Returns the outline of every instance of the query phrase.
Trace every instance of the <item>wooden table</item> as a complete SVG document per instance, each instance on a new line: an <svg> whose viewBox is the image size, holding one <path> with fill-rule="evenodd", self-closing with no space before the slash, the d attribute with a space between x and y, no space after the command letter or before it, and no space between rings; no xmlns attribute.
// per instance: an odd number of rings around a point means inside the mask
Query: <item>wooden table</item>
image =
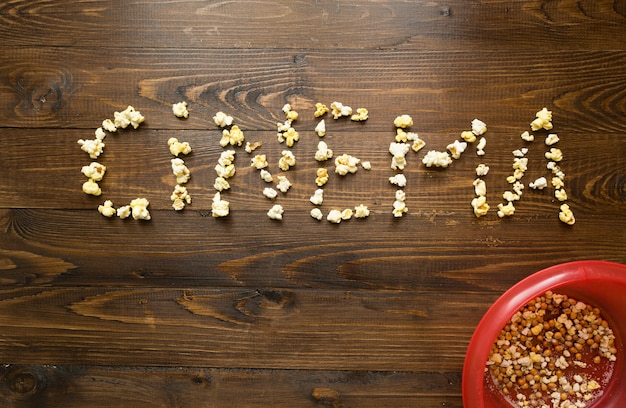
<svg viewBox="0 0 626 408"><path fill-rule="evenodd" d="M626 7L623 1L278 1L34 1L3 1L0 10L0 405L4 407L462 407L461 380L465 351L476 324L492 302L517 281L545 267L573 260L600 259L626 263ZM99 198L83 193L81 167L93 162L76 141L91 138L103 121L132 104L146 119L137 130L125 129L106 136L104 153L96 160L107 167ZM476 155L476 141L447 168L428 168L421 162L428 150L443 151L477 118L487 124L485 156ZM183 211L173 211L170 195L176 183L167 142L172 137L190 143L193 151L182 158L192 174L187 186L193 200ZM568 204L576 217L574 226L560 221L543 138L558 133ZM406 113L414 119L412 128L427 145L418 152L407 152L405 170L392 170L389 147L396 137L395 118ZM367 205L371 215L335 224L309 216L317 167L329 169L321 213ZM528 147L523 193L512 216L500 218L497 214L515 158L512 151ZM236 173L221 197L230 202L230 214L220 219L211 215L216 165L222 151L235 150ZM315 104L336 102L370 111L364 123L326 115L327 135L316 136ZM211 119L219 110L231 115L249 142L263 142L252 154L237 146L220 147L221 130ZM272 201L261 194L267 185L249 163L255 154L266 154L272 176L285 175L293 186ZM103 217L96 208L107 199L117 208L141 196L149 200L150 221ZM346 153L372 165L345 176L336 175L334 159L319 163L314 157L319 141L325 141L336 157ZM473 214L475 167L482 162L491 168L484 179L490 211L480 219ZM293 125L301 137L291 148L277 141L277 124L286 121L282 108L288 102L300 115ZM552 111L554 129L534 132L534 143L519 138L543 107ZM404 191L408 210L401 218L391 215L397 189ZM277 166L283 149L294 153L297 165L283 173ZM174 117L172 103L188 101L189 118ZM276 203L284 207L283 221L271 220L265 213ZM403 189L390 183L389 178L401 172L408 181ZM549 187L534 191L528 184L543 176Z"/></svg>

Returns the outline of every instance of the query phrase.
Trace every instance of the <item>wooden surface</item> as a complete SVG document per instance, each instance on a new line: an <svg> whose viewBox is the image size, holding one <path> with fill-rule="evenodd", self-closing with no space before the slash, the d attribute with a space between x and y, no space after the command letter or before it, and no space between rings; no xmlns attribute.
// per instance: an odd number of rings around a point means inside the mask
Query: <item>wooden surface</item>
<svg viewBox="0 0 626 408"><path fill-rule="evenodd" d="M461 407L461 374L466 347L481 316L500 294L527 275L556 263L584 259L601 259L626 263L626 73L626 4L622 1L254 1L71 1L3 1L0 5L0 364L0 406L13 407ZM236 148L237 173L223 196L231 202L231 215L215 220L210 212L220 133L211 118L218 110L231 114L249 141L261 141L274 175L283 146L276 141L276 123L285 120L281 108L286 102L299 112L300 141L292 148L298 164L286 174L294 186L275 200L286 209L281 222L265 216L272 203L260 193L265 186L242 148ZM518 138L543 106L553 111L570 205L577 219L573 227L560 222L552 188L536 192L527 187L512 218L499 219L496 207L508 185L514 150L527 145L529 164L524 183L548 175L542 131L530 145ZM363 124L326 117L328 135L323 139L337 155L345 153L372 162L372 170L341 177L331 173L322 212L365 204L372 212L369 218L335 225L309 217L317 167L314 104L335 102L369 109L370 119ZM98 160L107 166L101 198L83 194L81 167L91 161L75 141L91 137L102 120L131 104L147 118L141 128L107 136L105 152ZM396 219L390 214L396 188L389 183L394 117L409 113L427 148L407 155L407 215ZM473 145L447 169L427 169L420 161L427 150L444 150L476 117L488 124L486 155L478 158ZM181 212L172 211L169 197L175 183L166 142L171 136L190 143L194 151L184 159L193 174L188 186L194 202ZM95 210L106 198L121 206L137 196L149 199L152 221L106 219ZM474 169L481 161L491 166L486 181L491 212L478 220L472 212ZM171 104L187 100L191 116L184 121L173 116Z"/></svg>

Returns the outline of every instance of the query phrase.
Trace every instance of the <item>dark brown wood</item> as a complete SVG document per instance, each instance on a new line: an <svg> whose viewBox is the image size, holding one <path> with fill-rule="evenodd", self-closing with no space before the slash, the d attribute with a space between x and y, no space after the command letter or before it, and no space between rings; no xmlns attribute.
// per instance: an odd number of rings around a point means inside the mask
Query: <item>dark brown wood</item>
<svg viewBox="0 0 626 408"><path fill-rule="evenodd" d="M349 1L275 1L248 2L186 1L5 1L0 3L0 403L2 407L308 407L462 407L461 382L464 354L474 329L489 306L512 285L536 271L561 262L593 258L626 263L626 138L626 8L621 1ZM223 196L231 202L231 215L221 220L210 216L221 131L211 120L217 110L232 114L248 140L263 142L255 154L266 154L273 176L281 174L277 162L286 145L277 143L276 126L286 102L301 114L294 124L301 138L291 149L298 164L285 173L293 187L272 202L261 194L266 185L249 165L252 155L236 146L236 173ZM576 222L572 227L558 220L559 205L552 187L535 192L527 184L541 176L550 178L543 140L549 132L540 130L531 144L519 137L542 107L550 108L564 158L560 164ZM99 162L107 166L100 198L83 194L81 167L91 162L76 140L93 138L96 127L130 104L147 117L139 128L108 135ZM426 148L407 154L407 215L397 219L391 213L396 189L387 179L395 174L388 149L395 136L394 117L409 113ZM487 123L485 157L476 156L474 144L447 169L428 169L420 162L427 150L445 150L476 117ZM191 171L192 204L179 213L171 208L170 194L175 184L167 141L171 136L190 143L194 151L183 159ZM309 216L316 172L321 165L330 171L322 212L367 204L372 215L334 225ZM513 217L501 219L495 214L512 172L513 149L529 148L526 186ZM314 104L337 101L369 110L370 118L362 123L326 116L328 134L322 140L315 134ZM139 196L150 200L151 221L101 217L96 207L108 198L118 207ZM344 177L334 174L334 162L318 163L314 157L320 139L337 154L351 154L373 165ZM491 166L485 179L491 212L484 218L475 218L470 205L478 163ZM190 118L175 118L170 105L183 100L189 102ZM265 213L276 202L285 207L283 221L270 220Z"/></svg>

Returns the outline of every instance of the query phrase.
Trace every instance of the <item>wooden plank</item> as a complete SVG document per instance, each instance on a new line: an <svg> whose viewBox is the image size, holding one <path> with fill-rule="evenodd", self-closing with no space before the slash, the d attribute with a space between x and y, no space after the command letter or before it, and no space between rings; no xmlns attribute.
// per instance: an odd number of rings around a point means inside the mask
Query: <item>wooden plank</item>
<svg viewBox="0 0 626 408"><path fill-rule="evenodd" d="M495 297L469 292L461 292L454 294L417 291L306 290L230 288L188 289L179 288L159 289L54 288L37 290L27 288L0 291L0 325L3 335L0 353L5 364L100 365L295 369L448 372L458 371L475 324L478 310L485 310Z"/></svg>
<svg viewBox="0 0 626 408"><path fill-rule="evenodd" d="M429 373L357 371L247 370L235 370L203 368L45 366L19 366L0 366L0 402L7 408L62 406L68 408L127 406L139 408L193 406L198 407L231 406L262 407L313 407L317 406L336 407L358 406L364 408L394 405L398 407L439 406L461 408L460 387L460 376L456 373L437 372Z"/></svg>
<svg viewBox="0 0 626 408"><path fill-rule="evenodd" d="M119 1L59 1L52 3L40 0L25 2L6 2L0 10L0 35L9 47L38 45L43 42L55 47L80 45L99 48L106 44L118 48L153 46L167 48L290 48L345 49L482 50L525 49L536 53L536 60L549 58L557 43L559 49L623 49L626 36L624 21L626 13L623 3L609 0L586 2L498 1L475 1L455 0L444 3L423 1L290 1L280 0L256 2L135 1L132 5Z"/></svg>
<svg viewBox="0 0 626 408"><path fill-rule="evenodd" d="M170 210L162 213L168 223L185 222L186 217L171 210L170 196L176 182L172 172L167 139L173 136L191 144L193 152L184 159L191 172L191 179L187 185L193 200L185 211L200 211L204 216L210 209L214 194L215 166L223 149L219 144L220 130L162 132L140 129L106 137L104 153L96 160L108 168L101 184L103 193L99 198L83 194L81 185L87 180L80 170L92 161L76 142L81 137L93 137L80 130L45 130L7 129L3 131L4 148L0 150L1 169L0 208L39 208L91 210L92 221L102 226L121 225L100 220L96 208L108 198L118 207L137 197L149 198L151 210ZM375 214L390 215L396 189L387 179L399 172L392 169L388 146L394 139L393 129L386 132L363 131L369 124L357 126L356 130L334 132L331 122L328 135L322 140L311 131L302 131L301 139L291 150L297 158L296 166L284 173L278 167L278 160L286 146L277 142L275 132L244 131L249 142L261 141L263 146L250 155L240 147L235 148L236 175L230 179L231 189L222 193L232 204L232 217L247 217L250 222L266 221L266 212L273 203L262 195L263 189L271 185L262 181L257 170L249 166L252 155L265 154L269 163L268 169L274 176L285 175L292 184L291 190L275 199L289 211L284 222L289 224L289 214L307 215L313 206L309 200L317 188L315 181L317 168L326 167L329 173L329 181L324 187L325 200L322 209L351 207L366 203ZM537 141L531 144L524 142L516 135L524 129L521 123L517 129L488 131L487 153L482 158L476 155L474 145L470 144L463 156L446 169L427 168L420 162L428 149L444 150L448 144L459 138L456 134L419 132L428 145L418 153L409 152L403 173L407 179L405 190L410 214L438 211L459 215L458 222L468 223L474 220L470 203L474 195L472 183L476 177L475 166L485 162L491 169L484 179L488 186L487 199L494 209L502 200L501 194L511 188L506 179L512 172L513 150L527 146L528 168L523 181L527 184L539 177L552 178L543 153L549 149L542 142L546 132L537 133ZM578 134L555 129L562 138L558 145L564 156L560 166L566 175L566 189L569 200L583 219L605 214L621 214L625 210L621 192L626 165L626 140L618 133ZM520 214L531 217L554 215L560 205L554 201L553 188L540 191L527 188L517 206ZM325 141L336 155L349 154L371 163L372 171L360 170L344 177L336 174L333 160L321 163L314 158L319 140ZM487 219L498 220L493 210ZM88 215L67 215L80 218Z"/></svg>
<svg viewBox="0 0 626 408"><path fill-rule="evenodd" d="M562 223L553 214L550 218L517 216L509 220L491 222L462 222L456 217L439 212L414 216L401 221L376 216L363 222L352 220L341 225L309 223L306 215L293 221L294 228L289 229L270 221L257 223L260 234L250 233L251 223L235 217L225 223L193 215L184 222L167 222L158 213L150 223L116 222L78 215L74 212L21 210L12 212L9 218L10 231L0 236L0 275L7 288L28 286L165 287L183 285L187 287L317 288L390 290L471 291L500 292L537 270L568 260L597 258L626 263L623 247L624 220L608 217L582 218L573 228Z"/></svg>
<svg viewBox="0 0 626 408"><path fill-rule="evenodd" d="M555 111L555 127L566 126L570 132L625 132L626 126L623 98L623 68L626 64L626 51L552 51L551 58L537 60L536 53L527 51L481 52L350 50L338 53L333 50L304 50L295 54L292 50L242 50L86 48L4 47L0 55L0 123L6 127L96 129L102 121L131 104L147 117L144 128L158 130L181 129L216 129L211 117L219 110L232 114L242 129L275 131L277 122L285 121L282 106L288 101L302 113L300 130L313 130L315 123L312 117L315 102L330 103L337 100L353 107L367 107L376 126L368 125L369 130L392 132L392 123L397 114L413 114L417 132L446 132L456 134L478 116L494 130L508 126L527 126L537 111L546 106ZM171 104L184 99L190 103L190 120L179 120L171 114ZM343 121L338 130L350 129L353 124Z"/></svg>

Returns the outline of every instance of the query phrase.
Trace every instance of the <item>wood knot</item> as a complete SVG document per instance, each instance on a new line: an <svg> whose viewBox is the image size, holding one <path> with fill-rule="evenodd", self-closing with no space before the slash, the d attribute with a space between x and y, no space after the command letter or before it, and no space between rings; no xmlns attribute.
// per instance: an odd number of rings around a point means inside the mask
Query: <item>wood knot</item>
<svg viewBox="0 0 626 408"><path fill-rule="evenodd" d="M212 377L208 375L202 373L193 377L192 380L193 383L198 386L205 387L211 385L212 381Z"/></svg>
<svg viewBox="0 0 626 408"><path fill-rule="evenodd" d="M446 17L451 17L452 15L452 11L450 7L444 6L440 11L441 16Z"/></svg>
<svg viewBox="0 0 626 408"><path fill-rule="evenodd" d="M10 371L5 377L8 389L17 396L21 398L28 397L35 394L43 388L45 383L42 379L33 372L24 368L18 368Z"/></svg>
<svg viewBox="0 0 626 408"><path fill-rule="evenodd" d="M341 396L339 392L330 388L326 388L320 387L313 389L311 394L313 399L320 405L329 406L334 408L338 408L342 406L341 401Z"/></svg>
<svg viewBox="0 0 626 408"><path fill-rule="evenodd" d="M248 316L267 317L280 317L291 313L296 307L295 297L294 293L288 291L274 290L258 290L253 293L237 300L235 306L238 311Z"/></svg>
<svg viewBox="0 0 626 408"><path fill-rule="evenodd" d="M18 105L15 110L16 114L28 118L48 119L54 117L64 104L66 96L71 94L72 81L70 75L62 70L58 71L50 68L40 67L29 67L25 70L11 73L10 79L19 99Z"/></svg>

